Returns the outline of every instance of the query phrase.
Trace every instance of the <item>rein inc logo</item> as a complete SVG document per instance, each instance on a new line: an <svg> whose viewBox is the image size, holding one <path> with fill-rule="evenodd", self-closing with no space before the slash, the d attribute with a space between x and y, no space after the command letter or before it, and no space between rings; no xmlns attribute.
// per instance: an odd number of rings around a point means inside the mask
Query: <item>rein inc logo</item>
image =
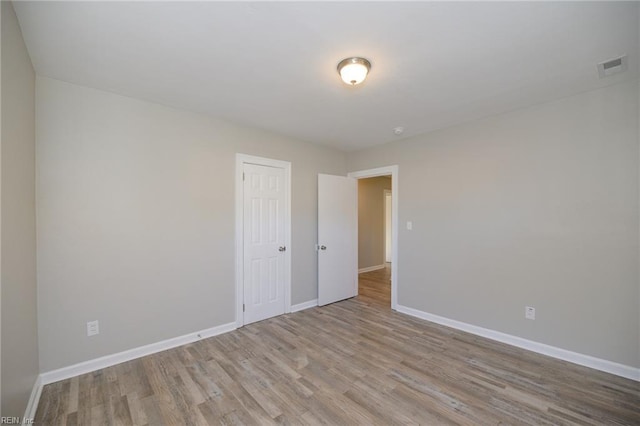
<svg viewBox="0 0 640 426"><path fill-rule="evenodd" d="M8 425L29 424L34 424L34 419L32 418L28 418L3 416L1 417L0 418L0 425Z"/></svg>

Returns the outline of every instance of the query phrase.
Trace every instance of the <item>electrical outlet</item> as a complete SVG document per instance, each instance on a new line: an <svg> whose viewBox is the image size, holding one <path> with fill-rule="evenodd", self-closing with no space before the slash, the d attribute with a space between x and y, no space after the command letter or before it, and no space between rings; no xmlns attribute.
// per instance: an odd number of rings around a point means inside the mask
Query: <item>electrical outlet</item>
<svg viewBox="0 0 640 426"><path fill-rule="evenodd" d="M87 322L87 336L91 336L99 334L99 324L98 320L93 321Z"/></svg>
<svg viewBox="0 0 640 426"><path fill-rule="evenodd" d="M525 309L525 318L531 320L535 320L535 309L534 307L526 306Z"/></svg>

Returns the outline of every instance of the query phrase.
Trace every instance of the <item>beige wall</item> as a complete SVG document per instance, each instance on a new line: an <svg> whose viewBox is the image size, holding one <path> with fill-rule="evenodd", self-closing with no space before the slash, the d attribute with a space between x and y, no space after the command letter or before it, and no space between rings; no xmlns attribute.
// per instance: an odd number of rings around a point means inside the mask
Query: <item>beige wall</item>
<svg viewBox="0 0 640 426"><path fill-rule="evenodd" d="M35 175L35 75L23 41L19 26L11 3L2 0L1 5L1 125L1 176L0 180L1 210L0 240L1 252L0 282L1 296L1 362L2 416L22 416L38 373L37 306L36 272Z"/></svg>
<svg viewBox="0 0 640 426"><path fill-rule="evenodd" d="M192 113L45 78L37 78L38 227L40 364L43 372L94 358L234 321L234 178L236 152L292 161L292 304L296 304L317 298L317 173L346 174L346 157L341 152L238 126ZM86 337L86 321L100 320L100 335Z"/></svg>
<svg viewBox="0 0 640 426"><path fill-rule="evenodd" d="M635 80L395 143L348 154L349 171L399 164L399 274L398 303L419 310L634 367L640 367L638 247L639 218L638 139L638 88ZM533 322L524 318L524 306L535 306L538 318ZM413 221L413 231L406 230L406 221Z"/></svg>
<svg viewBox="0 0 640 426"><path fill-rule="evenodd" d="M358 180L358 266L359 269L385 264L384 206L384 189L391 190L391 179L384 177L365 178Z"/></svg>

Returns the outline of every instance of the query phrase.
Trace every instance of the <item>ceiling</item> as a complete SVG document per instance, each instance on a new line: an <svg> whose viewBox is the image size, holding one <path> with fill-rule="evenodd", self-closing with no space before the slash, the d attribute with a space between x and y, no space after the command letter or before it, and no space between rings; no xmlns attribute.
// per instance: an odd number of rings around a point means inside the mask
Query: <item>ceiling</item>
<svg viewBox="0 0 640 426"><path fill-rule="evenodd" d="M14 4L36 74L215 116L237 123L351 151L388 142L638 77L638 2L465 3L461 2L143 2L19 2ZM369 78L360 86L350 87L341 82L335 65L348 56L363 56L373 63ZM628 53L628 71L599 80L596 64ZM405 127L402 136L394 135L394 127Z"/></svg>

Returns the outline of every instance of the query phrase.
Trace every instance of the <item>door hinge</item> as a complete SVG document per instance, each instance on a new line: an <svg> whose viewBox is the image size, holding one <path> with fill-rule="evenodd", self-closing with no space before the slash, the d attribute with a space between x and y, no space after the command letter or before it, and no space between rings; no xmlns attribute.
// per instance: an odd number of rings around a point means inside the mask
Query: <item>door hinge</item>
<svg viewBox="0 0 640 426"><path fill-rule="evenodd" d="M242 176L243 182L245 179L245 172L243 172Z"/></svg>
<svg viewBox="0 0 640 426"><path fill-rule="evenodd" d="M245 304L243 304L243 312L245 312Z"/></svg>

